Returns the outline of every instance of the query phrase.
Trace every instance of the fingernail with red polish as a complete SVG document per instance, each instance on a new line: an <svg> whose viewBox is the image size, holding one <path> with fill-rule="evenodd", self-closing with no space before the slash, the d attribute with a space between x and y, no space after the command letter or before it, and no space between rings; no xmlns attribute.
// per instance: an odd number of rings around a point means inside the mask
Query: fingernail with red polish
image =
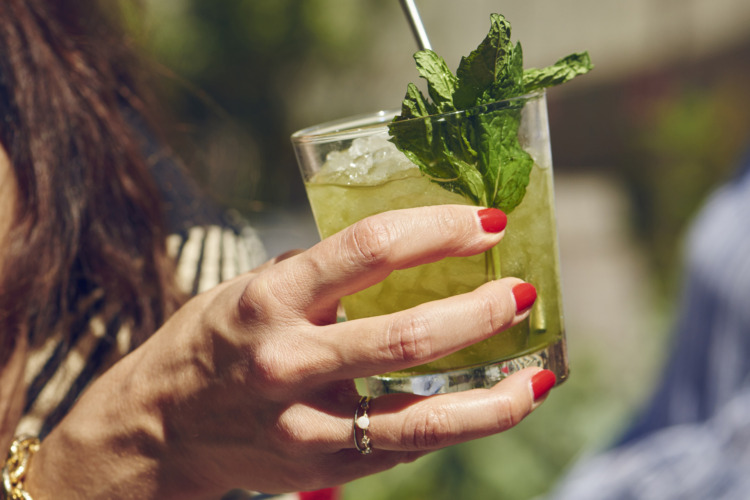
<svg viewBox="0 0 750 500"><path fill-rule="evenodd" d="M556 380L555 374L549 370L542 370L534 375L531 380L531 384L535 402L545 396L552 388L555 384Z"/></svg>
<svg viewBox="0 0 750 500"><path fill-rule="evenodd" d="M531 307L534 303L537 297L536 290L534 286L528 283L521 283L511 288L516 302L516 311L519 313Z"/></svg>
<svg viewBox="0 0 750 500"><path fill-rule="evenodd" d="M503 231L507 224L507 216L503 211L493 208L486 208L478 211L478 214L481 225L485 232L492 233L499 233Z"/></svg>

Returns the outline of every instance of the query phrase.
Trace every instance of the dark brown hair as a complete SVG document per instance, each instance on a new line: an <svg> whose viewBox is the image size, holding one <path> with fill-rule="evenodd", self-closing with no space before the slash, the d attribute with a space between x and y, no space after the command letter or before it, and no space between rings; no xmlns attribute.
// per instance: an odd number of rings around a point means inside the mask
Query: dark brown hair
<svg viewBox="0 0 750 500"><path fill-rule="evenodd" d="M142 144L125 114L127 110L146 117L148 107L132 71L136 59L118 28L98 9L95 1L2 0L0 4L0 141L7 152L18 184L18 199L10 232L0 253L0 363L5 361L18 335L28 334L35 343L77 319L77 302L97 289L102 297L104 316L124 318L132 327L134 343L141 342L161 324L181 300L174 284L172 265L165 252L163 218L158 193L142 151Z"/></svg>

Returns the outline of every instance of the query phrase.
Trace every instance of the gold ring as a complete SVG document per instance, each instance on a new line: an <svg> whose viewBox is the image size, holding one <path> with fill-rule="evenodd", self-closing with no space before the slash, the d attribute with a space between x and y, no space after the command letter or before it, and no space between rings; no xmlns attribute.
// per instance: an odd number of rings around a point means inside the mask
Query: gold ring
<svg viewBox="0 0 750 500"><path fill-rule="evenodd" d="M354 416L353 425L353 439L355 447L363 456L372 453L371 441L367 434L367 431L370 423L367 411L368 411L370 399L368 396L362 396L357 405ZM361 438L358 437L358 430L361 430Z"/></svg>

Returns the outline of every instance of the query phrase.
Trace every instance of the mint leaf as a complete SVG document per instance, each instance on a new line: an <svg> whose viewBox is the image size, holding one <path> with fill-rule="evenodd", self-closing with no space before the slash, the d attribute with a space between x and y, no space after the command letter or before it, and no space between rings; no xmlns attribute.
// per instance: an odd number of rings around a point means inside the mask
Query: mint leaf
<svg viewBox="0 0 750 500"><path fill-rule="evenodd" d="M437 113L437 109L433 104L428 102L418 88L413 83L409 83L407 87L407 92L405 98L402 103L401 119L424 117Z"/></svg>
<svg viewBox="0 0 750 500"><path fill-rule="evenodd" d="M520 44L518 43L509 49L509 57L502 73L499 74L495 81L488 86L484 91L477 104L487 104L518 96L524 94L523 83L524 72L523 65L523 52Z"/></svg>
<svg viewBox="0 0 750 500"><path fill-rule="evenodd" d="M464 139L465 131L457 128L461 125L454 121L435 122L429 119L403 119L390 124L391 140L423 173L446 189L460 194L479 204L484 198L484 180L480 172L472 165L476 163L476 153Z"/></svg>
<svg viewBox="0 0 750 500"><path fill-rule="evenodd" d="M561 59L551 66L541 69L530 69L526 70L523 76L523 85L525 94L539 89L561 84L566 82L593 69L593 65L587 52L573 54Z"/></svg>
<svg viewBox="0 0 750 500"><path fill-rule="evenodd" d="M453 95L455 91L457 80L445 63L444 59L431 50L425 50L418 52L414 55L420 75L427 81L429 94L440 112L447 112L455 110L453 103Z"/></svg>
<svg viewBox="0 0 750 500"><path fill-rule="evenodd" d="M453 99L457 109L467 109L476 105L487 89L500 78L504 76L512 56L513 47L510 40L511 29L510 25L503 16L492 14L490 31L480 45L466 57L462 58L456 73L458 81L455 94Z"/></svg>
<svg viewBox="0 0 750 500"><path fill-rule="evenodd" d="M425 175L445 188L463 195L475 203L511 212L523 200L534 160L520 145L518 134L525 94L565 82L593 69L588 53L573 54L546 68L524 70L521 43L511 43L511 26L502 15L492 13L490 31L477 48L461 60L454 77L443 59L431 50L417 52L414 56L420 76L427 81L428 93L432 101L428 101L414 84L408 84L401 112L390 125L391 140ZM459 120L443 117L431 119L435 115L453 111L464 111L464 118Z"/></svg>
<svg viewBox="0 0 750 500"><path fill-rule="evenodd" d="M518 138L522 102L518 102L518 107L492 111L479 115L478 122L478 170L482 172L485 180L486 196L484 201L486 205L496 207L508 212L512 211L523 199L533 163L531 156L521 148Z"/></svg>

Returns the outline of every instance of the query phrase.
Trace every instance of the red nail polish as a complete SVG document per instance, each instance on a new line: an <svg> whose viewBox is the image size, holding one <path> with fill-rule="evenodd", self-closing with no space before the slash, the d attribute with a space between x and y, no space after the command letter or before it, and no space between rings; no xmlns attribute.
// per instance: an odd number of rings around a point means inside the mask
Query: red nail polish
<svg viewBox="0 0 750 500"><path fill-rule="evenodd" d="M545 396L552 388L555 384L556 380L555 374L549 370L542 370L534 375L531 380L531 384L534 397L534 402Z"/></svg>
<svg viewBox="0 0 750 500"><path fill-rule="evenodd" d="M340 498L340 488L337 487L333 488L328 488L320 490L304 492L300 492L298 495L301 500L336 500Z"/></svg>
<svg viewBox="0 0 750 500"><path fill-rule="evenodd" d="M536 290L534 286L528 283L522 283L513 287L512 292L516 302L516 311L519 313L531 307L534 303L537 297Z"/></svg>
<svg viewBox="0 0 750 500"><path fill-rule="evenodd" d="M478 215L480 220L481 225L485 232L492 233L498 233L504 230L507 224L507 215L501 210L493 208L486 208L478 211Z"/></svg>

